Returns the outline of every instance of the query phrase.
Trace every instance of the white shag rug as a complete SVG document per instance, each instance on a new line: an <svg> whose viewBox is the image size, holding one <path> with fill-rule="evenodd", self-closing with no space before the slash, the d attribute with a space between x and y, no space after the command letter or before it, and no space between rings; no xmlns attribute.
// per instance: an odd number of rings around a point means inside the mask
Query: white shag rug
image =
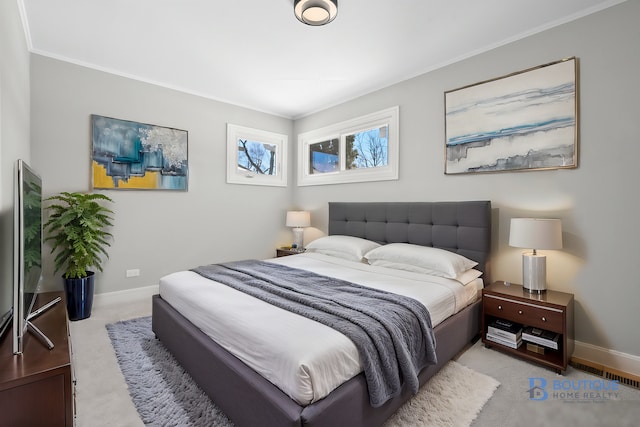
<svg viewBox="0 0 640 427"><path fill-rule="evenodd" d="M496 380L486 375L477 372L454 361L450 361L435 375L430 379L410 401L406 403L385 423L383 427L405 427L409 426L424 427L467 427L477 417L485 403L489 400L500 383Z"/></svg>
<svg viewBox="0 0 640 427"><path fill-rule="evenodd" d="M132 400L143 422L149 426L214 427L233 427L232 423L209 399L155 337L151 329L151 317L145 317L110 324L106 326L122 372L127 383ZM470 425L499 385L498 381L451 360L408 402L402 407L385 423L383 427L465 427Z"/></svg>

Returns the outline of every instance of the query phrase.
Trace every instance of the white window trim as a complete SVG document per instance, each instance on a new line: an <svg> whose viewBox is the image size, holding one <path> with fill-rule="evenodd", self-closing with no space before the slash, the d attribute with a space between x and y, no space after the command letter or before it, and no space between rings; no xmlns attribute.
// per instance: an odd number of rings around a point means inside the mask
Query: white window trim
<svg viewBox="0 0 640 427"><path fill-rule="evenodd" d="M227 183L234 184L259 185L268 186L276 186L287 187L287 173L286 169L288 148L287 147L288 139L287 135L236 125L227 123ZM258 142L272 144L276 146L276 165L277 171L276 175L266 175L245 171L238 171L238 139L246 139Z"/></svg>
<svg viewBox="0 0 640 427"><path fill-rule="evenodd" d="M298 136L297 186L303 186L391 180L398 180L399 150L399 105L390 108L336 124L300 134ZM344 156L345 136L350 134L388 124L388 165L380 167L344 170L345 160ZM339 139L341 148L340 162L341 170L337 172L316 174L310 174L310 158L309 154L310 146L315 143L335 138Z"/></svg>

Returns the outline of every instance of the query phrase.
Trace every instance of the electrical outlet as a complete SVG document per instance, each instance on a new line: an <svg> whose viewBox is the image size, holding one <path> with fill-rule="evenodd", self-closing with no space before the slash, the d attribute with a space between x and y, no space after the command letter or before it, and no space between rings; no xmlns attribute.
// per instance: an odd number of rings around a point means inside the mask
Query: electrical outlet
<svg viewBox="0 0 640 427"><path fill-rule="evenodd" d="M126 270L126 276L127 278L140 276L140 270L138 269L128 269L130 270Z"/></svg>

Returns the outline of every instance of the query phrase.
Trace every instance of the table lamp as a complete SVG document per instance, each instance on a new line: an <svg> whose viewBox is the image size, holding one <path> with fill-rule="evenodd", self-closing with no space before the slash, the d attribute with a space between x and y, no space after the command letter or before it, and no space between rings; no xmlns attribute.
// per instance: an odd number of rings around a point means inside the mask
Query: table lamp
<svg viewBox="0 0 640 427"><path fill-rule="evenodd" d="M303 227L310 227L310 213L307 211L288 211L286 215L286 227L293 227L293 234L294 238L293 242L292 247L300 250L304 250L303 240L304 232Z"/></svg>
<svg viewBox="0 0 640 427"><path fill-rule="evenodd" d="M524 289L531 293L542 293L546 291L546 256L536 253L538 249L562 249L562 240L561 219L521 218L511 218L510 230L509 245L513 247L526 248L532 249L532 252L523 252L522 257L523 283Z"/></svg>

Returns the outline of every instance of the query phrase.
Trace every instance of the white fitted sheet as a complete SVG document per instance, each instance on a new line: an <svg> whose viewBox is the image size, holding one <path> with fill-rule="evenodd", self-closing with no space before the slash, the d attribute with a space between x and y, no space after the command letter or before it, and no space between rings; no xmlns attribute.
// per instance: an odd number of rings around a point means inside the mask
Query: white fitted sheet
<svg viewBox="0 0 640 427"><path fill-rule="evenodd" d="M275 385L301 405L306 405L321 399L341 384L362 371L356 347L347 337L327 326L274 306L190 271L181 271L160 278L159 288L161 297L216 342ZM268 261L303 269L411 297L421 301L431 313L433 327L477 299L482 285L480 278L465 286L454 280L364 264L315 253L306 253L293 256L277 258Z"/></svg>

